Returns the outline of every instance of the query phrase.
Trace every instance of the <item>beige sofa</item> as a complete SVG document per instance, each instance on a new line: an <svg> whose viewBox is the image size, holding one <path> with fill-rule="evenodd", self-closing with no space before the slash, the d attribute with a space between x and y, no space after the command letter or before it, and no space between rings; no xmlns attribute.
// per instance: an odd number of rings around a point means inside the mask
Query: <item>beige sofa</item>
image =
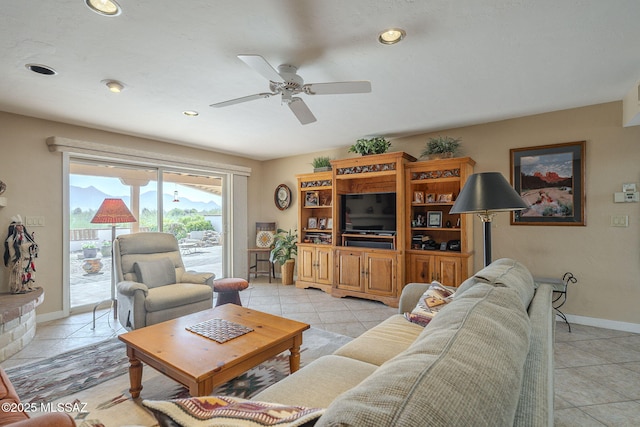
<svg viewBox="0 0 640 427"><path fill-rule="evenodd" d="M522 264L509 259L500 259L474 275L459 287L452 302L442 309L425 328L410 322L401 314L412 310L429 284L408 284L403 291L398 313L339 349L333 354L319 358L297 372L254 396L253 400L326 409L316 426L539 426L553 426L553 348L554 318L551 302L552 291L550 286L542 285L535 290L532 276Z"/></svg>

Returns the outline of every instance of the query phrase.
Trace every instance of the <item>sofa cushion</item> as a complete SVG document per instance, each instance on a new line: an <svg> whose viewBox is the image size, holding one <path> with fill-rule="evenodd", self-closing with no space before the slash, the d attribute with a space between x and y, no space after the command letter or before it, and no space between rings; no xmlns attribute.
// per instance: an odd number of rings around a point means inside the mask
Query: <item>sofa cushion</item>
<svg viewBox="0 0 640 427"><path fill-rule="evenodd" d="M435 281L434 281L419 299L416 305L411 312L404 313L405 318L411 322L422 326L426 326L440 310L446 306L453 299L454 291L446 288L441 284Z"/></svg>
<svg viewBox="0 0 640 427"><path fill-rule="evenodd" d="M462 283L457 289L456 296L459 296L476 284L481 283L487 284L498 287L506 287L516 291L524 306L527 307L533 297L535 290L535 286L533 278L528 269L522 264L514 260L506 258L503 258L495 261Z"/></svg>
<svg viewBox="0 0 640 427"><path fill-rule="evenodd" d="M315 360L294 374L287 377L252 397L252 400L273 402L283 404L310 407L326 407L342 393L356 386L376 370L378 366L345 357L333 355L326 355Z"/></svg>
<svg viewBox="0 0 640 427"><path fill-rule="evenodd" d="M149 288L153 288L176 283L176 273L174 263L168 258L162 258L152 261L139 261L134 264L134 268L139 282L144 284Z"/></svg>
<svg viewBox="0 0 640 427"><path fill-rule="evenodd" d="M145 310L148 312L154 312L191 304L212 299L213 295L212 289L209 285L187 284L173 284L149 289L148 295L144 301Z"/></svg>
<svg viewBox="0 0 640 427"><path fill-rule="evenodd" d="M324 408L309 408L263 402L252 401L240 398L223 396L205 396L162 401L143 400L142 404L153 412L161 425L194 426L263 426L296 427L316 419L322 415Z"/></svg>
<svg viewBox="0 0 640 427"><path fill-rule="evenodd" d="M529 346L530 323L525 309L515 290L478 283L457 298L437 315L409 348L383 365L356 387L346 392L331 404L315 426L374 426L427 425L431 426L472 425L503 426L513 424L523 376L523 369Z"/></svg>
<svg viewBox="0 0 640 427"><path fill-rule="evenodd" d="M400 313L392 316L335 351L334 354L354 359L373 364L378 366L397 355L409 347L413 343L423 330L423 327L408 322Z"/></svg>

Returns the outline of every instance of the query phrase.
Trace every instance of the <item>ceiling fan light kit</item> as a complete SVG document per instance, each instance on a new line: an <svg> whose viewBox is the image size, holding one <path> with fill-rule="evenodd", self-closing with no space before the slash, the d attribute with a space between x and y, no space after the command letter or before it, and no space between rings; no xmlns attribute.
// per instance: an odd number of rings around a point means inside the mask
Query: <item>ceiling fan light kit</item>
<svg viewBox="0 0 640 427"><path fill-rule="evenodd" d="M367 81L355 81L320 83L311 83L305 84L303 78L297 74L297 67L287 64L279 65L277 71L260 55L249 54L251 55L237 55L240 59L268 80L270 92L256 94L212 104L211 107L218 108L277 95L281 95L281 102L287 105L302 125L311 123L317 120L302 98L294 95L302 94L309 95L342 94L367 93L371 92L371 83Z"/></svg>

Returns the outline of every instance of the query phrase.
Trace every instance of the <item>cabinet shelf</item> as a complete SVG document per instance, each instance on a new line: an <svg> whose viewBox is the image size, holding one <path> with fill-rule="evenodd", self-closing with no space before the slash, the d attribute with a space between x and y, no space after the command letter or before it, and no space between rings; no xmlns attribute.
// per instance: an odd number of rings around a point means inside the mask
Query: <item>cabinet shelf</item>
<svg viewBox="0 0 640 427"><path fill-rule="evenodd" d="M453 206L454 202L444 202L418 203L412 202L411 206L416 207L429 207L448 206Z"/></svg>
<svg viewBox="0 0 640 427"><path fill-rule="evenodd" d="M472 221L468 216L450 213L455 200L467 179L473 171L474 161L466 157L412 163L406 166L406 207L409 219L405 229L407 236L405 248L408 254L406 268L408 281L422 282L436 280L446 285L457 286L467 277L472 268ZM428 227L424 217L435 211L440 211L439 227ZM460 251L443 250L439 248L451 241L459 241ZM436 249L421 249L424 244L423 239L429 239L429 247ZM445 194L450 201L438 201Z"/></svg>

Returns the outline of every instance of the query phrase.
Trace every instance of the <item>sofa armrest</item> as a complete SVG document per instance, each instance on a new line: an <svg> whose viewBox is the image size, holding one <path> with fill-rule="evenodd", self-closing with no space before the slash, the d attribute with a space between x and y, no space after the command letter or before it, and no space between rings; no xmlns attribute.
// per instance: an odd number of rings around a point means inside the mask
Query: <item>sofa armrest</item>
<svg viewBox="0 0 640 427"><path fill-rule="evenodd" d="M400 315L406 312L411 312L415 307L420 297L427 290L431 284L429 283L409 283L403 288L400 299L398 311Z"/></svg>
<svg viewBox="0 0 640 427"><path fill-rule="evenodd" d="M210 285L208 286L213 286L213 281L215 278L215 273L210 273L204 272L202 273L185 271L181 278L181 283L205 284Z"/></svg>
<svg viewBox="0 0 640 427"><path fill-rule="evenodd" d="M142 283L130 281L125 281L117 283L117 289L119 293L129 297L133 297L136 291L140 290L144 293L145 297L148 293L149 289L147 286Z"/></svg>

